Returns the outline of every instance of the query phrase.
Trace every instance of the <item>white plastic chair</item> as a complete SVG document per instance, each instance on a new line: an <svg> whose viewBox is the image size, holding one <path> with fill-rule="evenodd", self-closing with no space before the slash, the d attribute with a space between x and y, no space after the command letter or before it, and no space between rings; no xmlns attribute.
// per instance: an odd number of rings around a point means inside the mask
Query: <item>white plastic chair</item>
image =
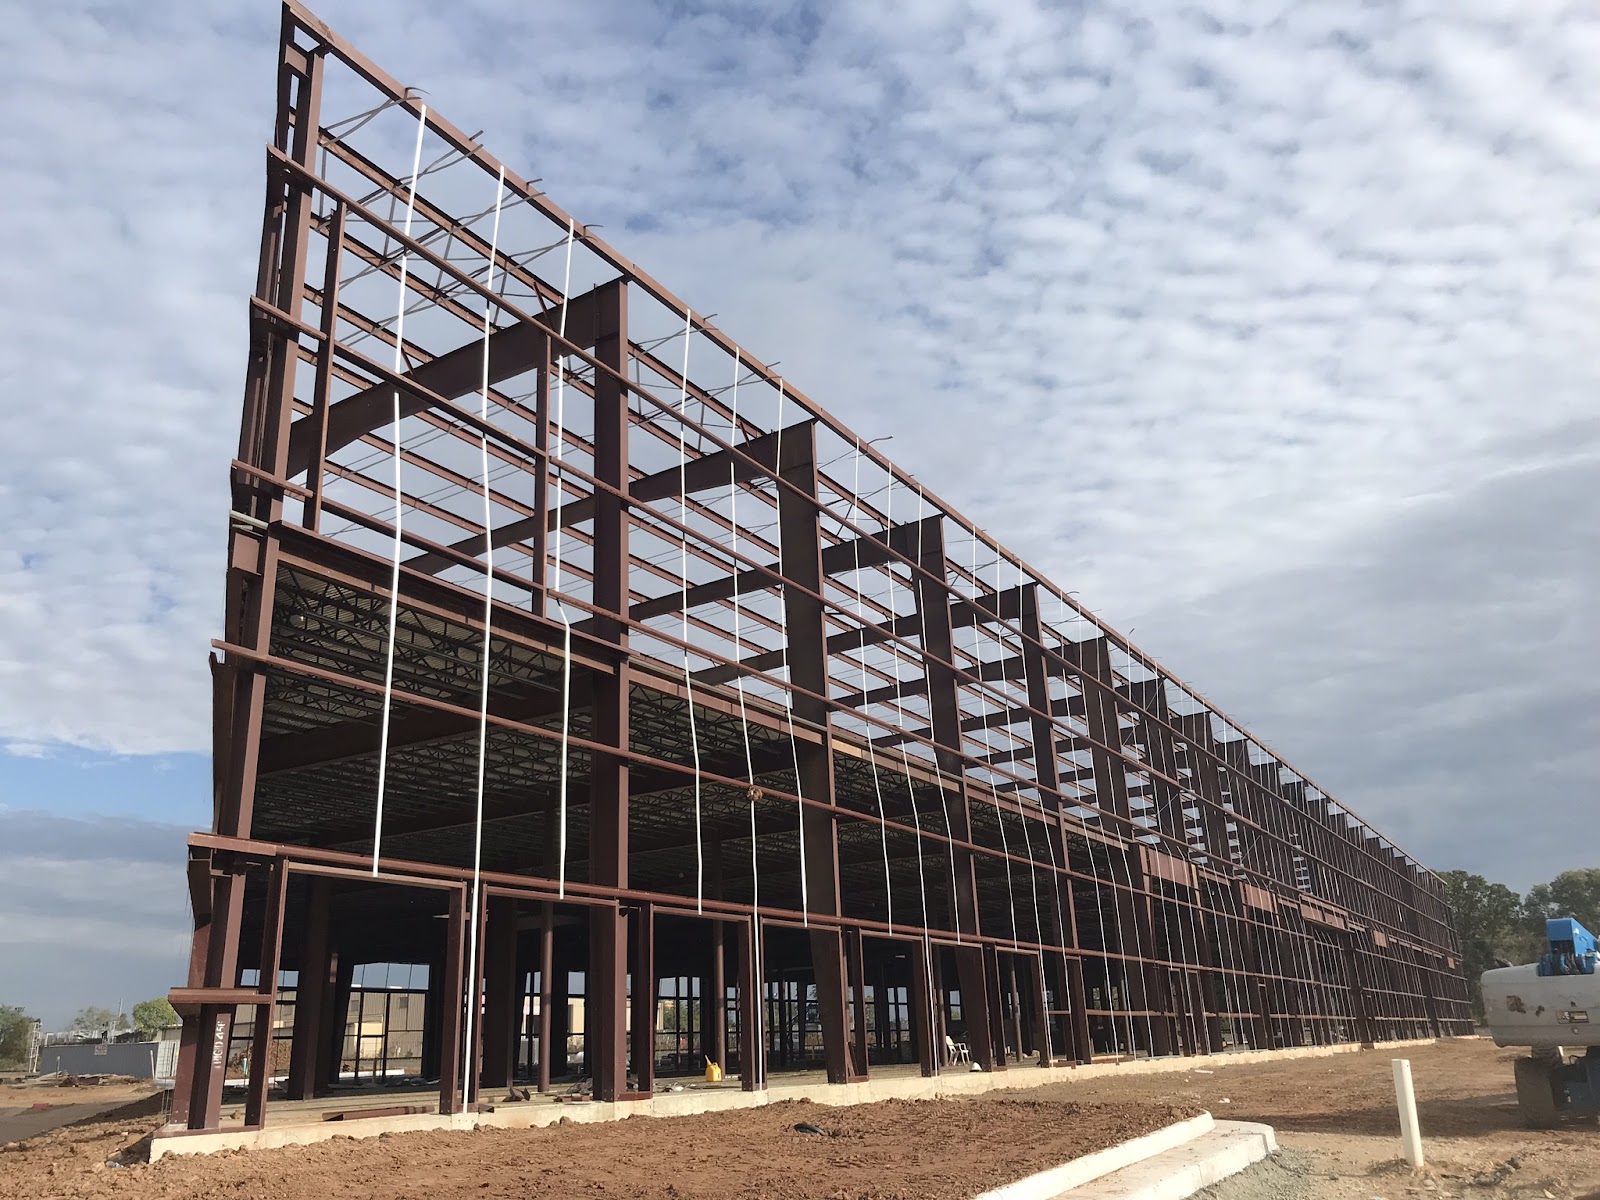
<svg viewBox="0 0 1600 1200"><path fill-rule="evenodd" d="M948 1061L952 1063L959 1063L970 1062L970 1056L967 1044L963 1042L957 1042L947 1033L945 1039Z"/></svg>

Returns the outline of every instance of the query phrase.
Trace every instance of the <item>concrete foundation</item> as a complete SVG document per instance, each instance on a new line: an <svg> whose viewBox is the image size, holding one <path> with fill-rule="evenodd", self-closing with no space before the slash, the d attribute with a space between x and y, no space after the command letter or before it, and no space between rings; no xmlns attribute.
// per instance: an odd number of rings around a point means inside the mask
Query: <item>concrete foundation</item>
<svg viewBox="0 0 1600 1200"><path fill-rule="evenodd" d="M1046 1068L1015 1068L1002 1072L965 1072L950 1070L936 1077L899 1075L831 1085L820 1079L794 1084L778 1081L764 1090L745 1092L734 1083L708 1087L688 1086L681 1092L662 1092L643 1100L614 1102L582 1101L570 1104L551 1096L493 1106L492 1111L401 1115L325 1121L322 1112L338 1103L297 1111L274 1106L274 1123L261 1129L194 1133L174 1126L161 1130L152 1141L151 1161L170 1154L201 1154L230 1149L260 1149L309 1144L337 1137L372 1137L385 1133L487 1127L515 1129L550 1126L564 1119L583 1123L616 1120L634 1116L664 1117L751 1108L794 1099L830 1106L844 1106L893 1099L936 1099L1073 1082L1112 1075L1193 1071L1198 1061L1187 1056L1157 1059ZM1244 1051L1204 1059L1207 1069L1360 1052L1364 1047L1342 1044L1266 1051ZM1434 1044L1435 1038L1383 1043L1377 1049ZM375 1107L383 1101L368 1097L362 1104Z"/></svg>

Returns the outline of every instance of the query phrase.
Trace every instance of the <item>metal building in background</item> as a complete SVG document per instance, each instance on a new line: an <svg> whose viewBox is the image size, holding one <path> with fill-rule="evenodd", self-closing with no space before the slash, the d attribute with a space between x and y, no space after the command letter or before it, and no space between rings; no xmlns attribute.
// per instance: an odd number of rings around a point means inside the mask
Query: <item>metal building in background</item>
<svg viewBox="0 0 1600 1200"><path fill-rule="evenodd" d="M224 636L214 644L215 822L189 844L195 934L187 984L171 994L185 1021L173 1119L191 1129L218 1129L227 1077L249 1080L245 1127L261 1124L270 1096L301 1098L425 1079L449 1113L521 1077L540 1092L586 1077L597 1099L640 1095L713 1059L751 1089L786 1071L822 1070L838 1084L881 1072L986 1069L1461 1033L1470 1030L1450 915L1435 876L730 339L293 3L286 10L239 454L233 462ZM404 985L362 986L361 972L383 966Z"/></svg>

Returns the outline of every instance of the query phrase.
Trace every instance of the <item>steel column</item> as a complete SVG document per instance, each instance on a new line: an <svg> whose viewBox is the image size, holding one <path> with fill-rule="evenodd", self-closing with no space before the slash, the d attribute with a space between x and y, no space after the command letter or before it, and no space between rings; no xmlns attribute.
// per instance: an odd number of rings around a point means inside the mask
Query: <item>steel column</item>
<svg viewBox="0 0 1600 1200"><path fill-rule="evenodd" d="M282 858L274 860L269 869L267 895L261 939L258 988L267 1001L255 1005L244 1121L245 1128L258 1128L263 1125L271 1072L271 1052L273 1040L273 1021L276 1005L282 948L282 932L287 890L287 863Z"/></svg>
<svg viewBox="0 0 1600 1200"><path fill-rule="evenodd" d="M449 893L445 952L442 975L442 1026L440 1040L440 1112L447 1115L462 1110L463 1029L465 1006L465 950L466 922L469 918L465 889L452 889Z"/></svg>

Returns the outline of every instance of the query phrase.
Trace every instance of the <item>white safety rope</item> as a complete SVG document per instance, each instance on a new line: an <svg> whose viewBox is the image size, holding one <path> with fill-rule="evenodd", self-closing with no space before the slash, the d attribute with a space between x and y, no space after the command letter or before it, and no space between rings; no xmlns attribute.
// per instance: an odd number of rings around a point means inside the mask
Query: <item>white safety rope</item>
<svg viewBox="0 0 1600 1200"><path fill-rule="evenodd" d="M491 678L492 625L494 571L493 518L489 480L489 455L487 429L489 414L489 359L494 301L486 296L484 306L482 367L480 387L480 471L483 480L485 557L484 633L482 647L482 663L471 908L468 936L467 981L468 990L464 1041L463 1106L470 1105L477 1086L474 1026L482 998L477 983L477 963L488 728L487 715ZM487 268L487 290L493 294L505 170L502 165L498 174L494 218Z"/></svg>
<svg viewBox="0 0 1600 1200"><path fill-rule="evenodd" d="M1237 914L1232 892L1232 871L1223 869L1227 848L1225 843L1220 851L1212 847L1206 813L1210 806L1209 789L1201 784L1201 751L1186 729L1182 733L1184 767L1188 770L1188 780L1198 813L1197 820L1210 871L1224 878L1218 894L1226 902L1227 912L1220 903L1210 911L1211 924L1216 932L1217 974L1221 991L1221 1003L1226 1012L1237 1043L1240 1033L1237 1014L1240 1010L1238 989L1243 970L1237 938ZM1245 1044L1255 1049L1247 1024L1242 1032ZM1219 817L1218 821L1225 830L1225 821ZM1209 717L1202 714L1202 720L1209 721Z"/></svg>
<svg viewBox="0 0 1600 1200"><path fill-rule="evenodd" d="M1089 823L1084 819L1084 843L1090 872L1095 884L1095 910L1100 940L1100 964L1105 984L1105 1002L1113 1052L1118 1053L1121 1049L1117 1027L1117 1007L1116 992L1111 973L1111 952L1104 910L1108 889L1099 872L1094 852L1097 839L1088 835ZM1104 782L1097 780L1094 808L1095 829L1106 829L1105 797L1101 790ZM1090 676L1086 670L1079 674L1081 696L1085 704L1085 716L1081 722L1086 736L1088 730L1087 707L1090 702ZM1136 1047L1130 1003L1125 1017L1127 1045L1131 1053ZM1113 927L1119 931L1118 956L1122 955L1120 922L1113 908ZM1057 625L1061 624L1061 612L1066 605L1058 599ZM1116 892L1113 885L1108 892L1115 907ZM1110 853L1107 849L1108 873L1110 868ZM1126 979L1123 991L1126 999Z"/></svg>
<svg viewBox="0 0 1600 1200"><path fill-rule="evenodd" d="M1011 793L1016 797L1019 820L1024 836L1035 925L1034 943L1041 946L1045 941L1041 917L1036 867L1025 805L1020 789ZM1000 620L1000 600L1002 589L1002 557L998 555L995 562L996 576L994 591L996 621ZM1025 640L1019 636L1018 651L1024 670L1024 703L1026 706L1027 660L1028 655ZM1054 1058L1050 1044L1048 1018L1044 1018L1047 1062ZM1010 696L1005 694L1005 680L999 681L1005 707L1010 708ZM1018 610L1020 615L1022 590L1019 582L1018 597ZM1020 1013L1021 995L1015 994L1014 999ZM984 725L986 749L988 745L988 723ZM1042 957L1036 953L1035 957L1042 971ZM1007 646L1003 633L1001 639L1003 649ZM1022 1047L1019 1043L1017 1050L1020 1058ZM1028 721L1031 737L1032 719ZM998 792L996 792L997 812L998 817ZM1019 580L1022 576L1019 563Z"/></svg>
<svg viewBox="0 0 1600 1200"><path fill-rule="evenodd" d="M795 685L789 667L788 653L787 588L784 560L782 520L783 493L782 468L783 461L782 448L784 406L784 381L779 380L775 448L774 490L779 529L777 561L780 580L780 601L779 612L782 666L787 686L786 699L786 715L795 779L796 810L798 818L800 881L803 926L809 928L808 883L806 869L804 790L798 760L798 753L793 714Z"/></svg>
<svg viewBox="0 0 1600 1200"><path fill-rule="evenodd" d="M936 1015L942 1015L934 969L929 921L922 832L905 736L906 731L899 665L901 651L898 644L891 644L889 648L891 656L897 725L901 735L899 746L915 834L921 916L921 945L924 962L926 990L925 998L930 1016L930 1037L938 1029ZM885 500L885 545L892 543L894 527L892 507L895 481L891 473ZM889 619L892 624L896 619L896 605L893 599L894 576L891 569L889 573L890 585ZM940 1049L934 1036L932 1050L934 1062L940 1061ZM910 577L914 597L917 580L914 569Z"/></svg>
<svg viewBox="0 0 1600 1200"><path fill-rule="evenodd" d="M757 801L759 790L756 783L746 703L745 678L739 675L733 682L737 691L747 770L750 832L750 861L752 876L752 966L756 994L745 996L740 1013L741 1020L752 1022L754 1063L741 1065L741 1072L748 1072L753 1080L761 1080L763 1073L759 1066L765 1051L765 1039L762 1026L763 1006L760 995L762 986L759 872L758 857ZM740 596L738 588L740 543L737 513L737 461L729 455L729 500L731 543L734 562L732 606L735 657L741 655L743 646ZM731 443L742 441L738 410L738 387L742 353L736 347L731 404ZM726 1004L726 995L718 998L718 1004Z"/></svg>
<svg viewBox="0 0 1600 1200"><path fill-rule="evenodd" d="M558 784L558 897L564 898L565 891L568 825L568 772L570 751L571 695L571 623L562 597L563 509L565 486L557 471L550 471L556 492L554 536L552 540L553 568L551 591L564 632L562 667L562 712ZM558 335L562 342L557 355L547 359L555 373L556 391L554 449L557 467L564 464L565 450L564 414L565 340L575 227L574 221L569 218L560 315L558 321ZM591 760L591 774L595 768Z"/></svg>
<svg viewBox="0 0 1600 1200"><path fill-rule="evenodd" d="M886 922L889 934L893 935L893 902L887 838L887 821L880 778L869 724L866 731L865 741L878 809L883 862L886 909ZM853 537L855 566L854 575L857 621L863 631L867 628L862 591L862 571L860 550L862 535ZM855 442L854 472L851 501L846 521L860 528L861 522L859 502L861 446L858 436ZM864 709L869 691L865 641L864 636L859 660Z"/></svg>
<svg viewBox="0 0 1600 1200"><path fill-rule="evenodd" d="M1029 830L1025 804L1019 789L1011 793L1016 797L1020 823L1024 834L1035 920L1035 944L1043 944L1045 940L1040 909L1036 867ZM996 577L994 591L997 621L999 619L1000 598L1002 590L1002 568L1003 558L997 557L995 565ZM1025 639L1018 635L1018 653L1023 665L1024 695L1024 705L1027 705L1027 665L1028 653ZM1020 615L1022 591L1020 563L1019 565L1018 610ZM1031 737L1032 729L1031 716L1028 722ZM1005 681L999 681L1003 690ZM1009 709L1009 696L1005 698Z"/></svg>
<svg viewBox="0 0 1600 1200"><path fill-rule="evenodd" d="M982 623L977 616L983 584L978 571L977 552L979 543L978 532L974 526L970 531L971 560L969 565L974 587L973 606L973 674L977 682L972 690L981 705L987 705L988 701L981 686L982 666ZM1009 846L997 789L992 779L984 783L992 799L1002 845L1002 859L1006 875L1008 907L1014 947L1019 939ZM985 769L992 776L993 772L988 762L993 753L989 736L988 714L980 711L979 715L985 756Z"/></svg>
<svg viewBox="0 0 1600 1200"><path fill-rule="evenodd" d="M692 312L686 308L684 329L683 364L680 376L680 397L678 431L680 524L685 532L680 532L681 631L683 668L693 764L694 822L696 837L696 913L704 913L704 846L702 832L702 795L701 766L696 719L694 709L693 679L690 658L690 622L688 610L688 536L689 519L686 476L687 450L686 446L689 360L692 331Z"/></svg>
<svg viewBox="0 0 1600 1200"><path fill-rule="evenodd" d="M1147 1032L1147 1044L1150 1054L1154 1057L1154 1039L1148 976L1145 972L1144 959L1155 959L1153 930L1147 938L1136 915L1140 894L1133 886L1132 869L1125 859L1128 848L1137 846L1137 832L1142 828L1120 814L1110 813L1117 823L1117 836L1123 847L1114 854L1109 846L1105 848L1109 872L1115 885L1118 859L1122 860L1124 878L1121 886L1128 895L1130 907L1134 909L1133 952L1138 961L1131 964L1131 968L1139 973L1140 984L1138 990L1144 1001L1143 1011ZM1103 686L1112 717L1110 736L1120 740L1120 721L1116 705L1116 675L1111 658L1111 642L1106 638L1108 668L1111 678ZM1106 746L1114 760L1112 770L1121 773L1125 780L1126 762L1117 746ZM1124 952L1123 963L1125 990L1130 980L1130 965ZM1118 922L1119 939L1124 936L1119 913ZM1110 780L1100 781L1097 774L1097 783L1110 787ZM1102 686L1098 680L1093 680L1093 686Z"/></svg>
<svg viewBox="0 0 1600 1200"><path fill-rule="evenodd" d="M398 609L400 602L400 574L403 500L402 475L402 409L399 387L392 388L393 417L393 457L395 504L389 617L377 782L371 875L378 875L387 780L387 765L392 709ZM398 312L392 370L397 377L404 372L404 322L409 266L409 247L403 243L400 261ZM413 164L404 223L404 234L410 238L415 208L423 139L426 128L427 105L420 105Z"/></svg>
<svg viewBox="0 0 1600 1200"><path fill-rule="evenodd" d="M1044 794L1041 782L1039 793L1040 816L1050 864L1050 878L1054 889L1056 921L1063 971L1062 981L1064 986L1069 973L1065 927L1065 908L1061 891L1061 875L1053 849L1059 824L1053 828L1045 818ZM1041 689L1045 707L1046 745L1035 749L1036 756L1047 755L1053 769L1056 761L1056 753L1054 715L1051 711L1049 672L1045 657L1043 619L1039 612L1036 590L1034 608L1039 628L1039 661L1045 672ZM1029 658L1026 641L1027 628L1020 618L1024 609L1023 597L1027 587L1026 574L1019 559L1017 563L1019 628L1023 631L1018 639L1022 649L1024 695L1031 698L1032 682L1028 666ZM1048 1010L1044 1016L1047 1046L1054 1059ZM1057 821L1060 821L1059 792L1059 771L1051 770L1056 775L1058 796ZM1041 764L1036 757L1035 768L1036 781L1040 779ZM1043 990L1048 996L1048 981L1042 978ZM1042 951L1039 958L1040 970L1045 971ZM1030 864L1033 857L1030 843ZM1038 941L1044 942L1042 934Z"/></svg>
<svg viewBox="0 0 1600 1200"><path fill-rule="evenodd" d="M951 881L951 916L957 944L962 944L955 847L955 833L951 820L946 794L944 773L935 750L932 762L947 841ZM922 538L924 514L924 493L919 483L917 490L916 561L912 577L914 587L918 588L917 603L919 634L925 679L932 673L927 646L927 619L926 608L921 599L922 592L927 590L918 573L923 570L923 553ZM932 718L931 688L928 688L930 729ZM948 603L941 592L936 599L948 609ZM902 756L906 754L906 743L902 741ZM958 704L958 728L955 734L959 740L959 708ZM904 714L900 713L901 725L904 729ZM960 751L959 744L953 749L957 755Z"/></svg>
<svg viewBox="0 0 1600 1200"><path fill-rule="evenodd" d="M1143 1011L1147 1032L1147 1045L1153 1058L1154 1052L1153 1019L1150 1014L1152 998L1149 993L1149 981L1142 959L1155 959L1153 930L1148 939L1144 936L1141 922L1136 918L1140 895L1133 885L1132 870L1126 861L1126 854L1129 848L1138 844L1134 831L1141 828L1126 821L1126 829L1118 828L1117 835L1123 846L1114 854L1110 847L1106 847L1109 873L1115 885L1118 859L1122 860L1124 878L1121 886L1129 896L1129 904L1135 911L1133 934L1133 953L1139 961L1130 964L1125 954L1123 962L1125 989L1129 980L1130 968L1139 972L1140 985L1138 990L1144 1001ZM1116 755L1112 770L1125 771L1125 761ZM1118 922L1119 938L1124 937L1119 913ZM1119 814L1113 814L1121 825L1123 821Z"/></svg>
<svg viewBox="0 0 1600 1200"><path fill-rule="evenodd" d="M1181 895L1169 896L1159 883L1142 871L1145 892L1150 896L1152 956L1157 958L1155 917L1159 915L1163 954L1159 957L1170 967L1178 968L1183 1009L1192 1022L1194 1017L1189 989L1189 967L1198 961L1198 934L1194 927L1193 910ZM1143 839L1154 836L1158 853L1168 853L1167 836L1161 825L1161 810L1156 791L1154 755L1154 744L1157 733L1148 712L1155 705L1139 704L1136 716L1139 726L1139 740L1144 748L1143 765L1138 771L1149 821L1153 823L1150 828L1135 824L1135 841L1145 844ZM1125 661L1123 673L1129 684L1129 702L1133 705L1134 667L1149 671L1145 663L1136 661L1130 651L1123 650ZM1169 1000L1174 1004L1170 1015L1176 1020L1179 995L1173 991L1170 969L1166 978ZM1194 938L1195 954L1191 956L1184 931L1186 921ZM1163 687L1160 676L1156 671L1156 686ZM1174 933L1176 937L1176 962L1174 958Z"/></svg>

